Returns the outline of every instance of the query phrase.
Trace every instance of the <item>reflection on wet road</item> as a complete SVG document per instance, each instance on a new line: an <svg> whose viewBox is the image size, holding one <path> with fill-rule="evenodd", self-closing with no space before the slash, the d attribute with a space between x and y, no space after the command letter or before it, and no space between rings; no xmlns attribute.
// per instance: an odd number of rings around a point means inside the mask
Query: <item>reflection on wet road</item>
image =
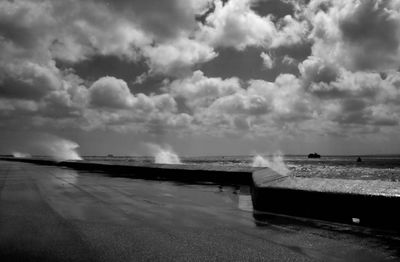
<svg viewBox="0 0 400 262"><path fill-rule="evenodd" d="M215 185L191 185L160 181L150 181L111 177L99 173L79 172L68 169L0 161L0 261L140 261L144 260L171 261L251 261L280 260L307 261L312 260L335 261L339 260L360 261L395 260L399 257L397 251L393 249L393 238L390 245L380 238L368 237L316 228L269 223L264 223L263 228L256 225L253 215L250 192L248 188L219 187Z"/></svg>

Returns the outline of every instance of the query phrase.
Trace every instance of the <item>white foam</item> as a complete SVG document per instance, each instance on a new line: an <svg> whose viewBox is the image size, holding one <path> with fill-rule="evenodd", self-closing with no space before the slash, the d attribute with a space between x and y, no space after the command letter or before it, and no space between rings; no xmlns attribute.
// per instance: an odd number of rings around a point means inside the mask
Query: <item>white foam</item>
<svg viewBox="0 0 400 262"><path fill-rule="evenodd" d="M270 168L278 173L282 175L287 175L290 171L287 167L283 160L281 153L275 153L272 157L268 159L263 157L264 156L258 155L254 156L252 164L253 167L266 167Z"/></svg>
<svg viewBox="0 0 400 262"><path fill-rule="evenodd" d="M181 164L181 161L178 155L173 151L171 147L167 145L164 148L158 145L154 144L148 144L148 146L155 159L155 163L162 164Z"/></svg>
<svg viewBox="0 0 400 262"><path fill-rule="evenodd" d="M30 158L31 156L30 154L26 153L16 152L14 152L12 153L13 157L18 158Z"/></svg>
<svg viewBox="0 0 400 262"><path fill-rule="evenodd" d="M72 141L65 139L56 137L52 137L52 138L46 141L41 142L43 150L49 155L58 161L73 160L82 160L82 159L77 151L78 147L80 146L76 143Z"/></svg>

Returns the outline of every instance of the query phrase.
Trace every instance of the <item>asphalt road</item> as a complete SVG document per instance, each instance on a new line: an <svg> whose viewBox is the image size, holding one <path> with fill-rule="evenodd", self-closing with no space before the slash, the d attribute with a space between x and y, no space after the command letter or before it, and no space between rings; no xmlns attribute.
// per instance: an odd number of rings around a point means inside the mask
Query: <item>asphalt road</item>
<svg viewBox="0 0 400 262"><path fill-rule="evenodd" d="M189 185L158 181L149 181L112 177L100 173L78 172L73 170L22 163L0 161L0 261L314 261L399 261L398 241L396 237L387 238L353 231L346 227L335 226L329 227L307 226L296 224L261 221L257 224L254 218L248 188L237 189L228 187L221 188L215 185Z"/></svg>

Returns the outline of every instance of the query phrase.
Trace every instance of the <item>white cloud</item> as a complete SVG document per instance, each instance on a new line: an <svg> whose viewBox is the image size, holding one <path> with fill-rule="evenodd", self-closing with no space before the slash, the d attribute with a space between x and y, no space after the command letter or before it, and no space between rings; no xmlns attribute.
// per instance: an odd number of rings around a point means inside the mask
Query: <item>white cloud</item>
<svg viewBox="0 0 400 262"><path fill-rule="evenodd" d="M317 0L313 0L308 6L304 13L311 23L313 27L310 37L314 42L312 49L313 55L321 58L332 63L336 63L350 70L374 70L383 71L400 67L400 51L399 47L400 39L400 10L398 6L393 3L396 1L373 1L375 0L357 1L353 0L349 1L341 0L332 2Z"/></svg>
<svg viewBox="0 0 400 262"><path fill-rule="evenodd" d="M215 3L215 10L206 18L205 25L202 25L200 33L198 34L200 38L215 47L233 47L239 50L243 50L249 46L255 46L267 48L275 48L281 46L287 46L297 44L303 42L308 29L308 24L304 21L299 21L295 19L290 15L285 16L276 23L272 19L272 14L267 16L259 16L252 8L253 0L233 0L225 2L217 0Z"/></svg>
<svg viewBox="0 0 400 262"><path fill-rule="evenodd" d="M273 83L260 80L255 80L251 81L247 92L261 94L271 99L272 113L272 117L277 121L294 121L294 122L306 119L311 117L311 113L312 101L307 93L304 92L300 80L293 75L289 74L281 74Z"/></svg>
<svg viewBox="0 0 400 262"><path fill-rule="evenodd" d="M307 21L303 20L301 21L296 19L290 15L287 15L277 22L277 32L273 39L271 47L288 46L298 44L303 42L306 38L307 34L309 31L309 27Z"/></svg>
<svg viewBox="0 0 400 262"><path fill-rule="evenodd" d="M148 62L151 72L172 75L180 75L187 72L193 65L206 62L216 57L217 55L212 48L203 43L187 38L179 38L172 41L159 44L155 46L148 46L144 48L144 55L148 58Z"/></svg>
<svg viewBox="0 0 400 262"><path fill-rule="evenodd" d="M319 111L318 119L332 121L349 128L350 129L355 126L389 126L398 125L400 110L398 103L394 102L392 98L398 98L400 91L392 82L398 74L391 74L388 78L384 79L377 73L360 72L354 73L342 69L337 79L328 83L323 82L313 83L307 87L309 92L317 99L320 100L320 105L315 107Z"/></svg>
<svg viewBox="0 0 400 262"><path fill-rule="evenodd" d="M201 108L208 107L218 98L233 94L241 90L240 82L238 78L230 78L226 79L216 78L209 78L204 76L203 72L199 71L195 71L192 76L182 79L176 80L169 84L166 90L176 97L180 97L185 99L185 104L193 110L201 110Z"/></svg>
<svg viewBox="0 0 400 262"><path fill-rule="evenodd" d="M271 110L270 107L270 101L266 97L255 94L236 93L236 94L220 98L213 103L209 110L221 113L226 113L230 115L240 114L247 115L262 115L267 113Z"/></svg>
<svg viewBox="0 0 400 262"><path fill-rule="evenodd" d="M311 96L305 93L302 86L302 82L293 75L282 75L277 78L275 82L269 82L262 80L251 80L246 88L239 83L236 79L227 79L207 78L201 72L197 72L194 76L182 82L174 82L170 87L173 92L174 96L183 98L185 103L191 108L195 123L198 127L194 129L215 134L220 134L226 132L237 132L243 135L245 130L248 134L261 135L266 125L270 128L277 128L284 123L296 122L311 118L312 114Z"/></svg>
<svg viewBox="0 0 400 262"><path fill-rule="evenodd" d="M203 134L238 134L242 136L273 134L295 135L301 133L339 134L354 131L377 132L384 128L394 128L399 124L400 106L400 77L397 71L400 66L400 6L397 1L313 0L308 3L294 3L296 12L278 19L272 16L262 16L253 10L253 0L215 1L215 10L211 1L193 1L176 0L164 2L154 1L39 1L0 1L0 108L1 126L20 127L21 123L27 126L50 126L54 128L70 127L87 129L108 128L122 132L140 132L155 134L195 132ZM137 83L144 84L143 78L161 75L169 79L163 83L163 88L151 94L133 93L125 80L106 75L93 83L75 74L73 70L58 68L60 60L67 65L81 62L93 56L116 56L131 63L145 62L150 69L137 78ZM279 66L298 65L298 72L280 75L274 80L252 79L246 82L235 76L226 78L206 76L202 71L191 71L218 56L218 51L224 48L233 48L242 53L249 47L258 47L264 67L279 72ZM303 45L311 45L311 55L302 61L296 50L283 54L288 46L296 48ZM195 14L204 14L204 24L195 20Z"/></svg>
<svg viewBox="0 0 400 262"><path fill-rule="evenodd" d="M115 108L126 108L132 106L134 98L129 89L125 81L118 79L114 77L102 77L91 85L89 89L90 98L90 102L93 106Z"/></svg>
<svg viewBox="0 0 400 262"><path fill-rule="evenodd" d="M270 69L272 68L274 64L274 60L272 59L270 55L264 52L263 51L260 55L260 57L261 57L263 61L263 66L264 64L265 68Z"/></svg>
<svg viewBox="0 0 400 262"><path fill-rule="evenodd" d="M292 57L291 57L287 55L285 55L282 59L282 63L284 64L291 65L295 65L299 62L297 60Z"/></svg>
<svg viewBox="0 0 400 262"><path fill-rule="evenodd" d="M251 10L250 5L252 1L246 0L232 0L224 4L221 0L215 2L215 11L207 17L205 26L203 26L201 34L203 38L214 46L234 47L239 50L242 50L251 45L260 46L268 46L272 43L273 37L276 33L276 29L269 17L261 17Z"/></svg>
<svg viewBox="0 0 400 262"><path fill-rule="evenodd" d="M42 65L28 61L2 61L0 64L1 75L0 73L0 95L5 97L16 98L35 99L39 99L44 96L48 92L60 88L61 84L58 69L53 66Z"/></svg>
<svg viewBox="0 0 400 262"><path fill-rule="evenodd" d="M299 65L299 70L303 79L309 84L313 82L317 83L322 82L328 83L335 80L339 75L339 68L333 64L323 61L320 57L310 56Z"/></svg>

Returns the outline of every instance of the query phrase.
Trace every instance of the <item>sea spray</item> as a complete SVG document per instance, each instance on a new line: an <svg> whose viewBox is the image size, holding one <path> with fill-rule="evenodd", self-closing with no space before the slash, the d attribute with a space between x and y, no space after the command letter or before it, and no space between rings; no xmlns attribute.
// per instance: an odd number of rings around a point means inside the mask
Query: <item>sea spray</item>
<svg viewBox="0 0 400 262"><path fill-rule="evenodd" d="M286 166L283 160L281 153L279 152L280 153L275 153L273 156L268 159L263 157L264 156L258 155L254 156L252 166L255 167L267 167L271 169L279 174L283 176L285 176L289 173L289 169ZM253 175L253 180L255 184L259 185L263 185L265 183L269 183L271 179L267 176L266 176L264 172L254 172Z"/></svg>
<svg viewBox="0 0 400 262"><path fill-rule="evenodd" d="M58 161L73 160L82 160L82 159L77 151L79 145L72 141L54 136L50 135L45 137L37 144L45 154L50 156Z"/></svg>
<svg viewBox="0 0 400 262"><path fill-rule="evenodd" d="M12 154L14 158L30 158L31 156L30 154L26 153L17 152L13 152Z"/></svg>
<svg viewBox="0 0 400 262"><path fill-rule="evenodd" d="M280 174L285 176L286 175L290 172L283 160L282 154L280 152L273 154L272 158L268 159L263 157L264 156L258 155L254 156L252 166L255 167L266 167L270 168Z"/></svg>
<svg viewBox="0 0 400 262"><path fill-rule="evenodd" d="M172 149L168 144L164 148L158 145L150 143L147 144L147 145L154 157L155 161L155 163L162 164L181 164L181 161L179 157Z"/></svg>

